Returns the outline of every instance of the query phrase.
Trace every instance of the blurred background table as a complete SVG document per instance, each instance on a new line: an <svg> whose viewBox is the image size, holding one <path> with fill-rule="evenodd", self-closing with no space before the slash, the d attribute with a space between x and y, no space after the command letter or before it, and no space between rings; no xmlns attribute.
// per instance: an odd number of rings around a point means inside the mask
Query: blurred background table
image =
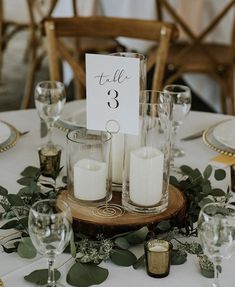
<svg viewBox="0 0 235 287"><path fill-rule="evenodd" d="M118 1L112 0L74 0L77 2L78 14L86 16L93 15L100 15L152 19L156 19L157 15L156 3L161 0L122 0ZM6 84L0 87L0 99L3 103L0 108L3 110L15 108L19 107L19 103L25 86L25 73L29 73L29 68L22 63L22 56L19 60L20 52L15 51L8 56L4 52L3 59L3 81ZM221 1L219 0L199 0L195 1L181 0L169 0L169 2L176 10L185 22L189 25L193 32L199 33L208 23L230 0ZM183 78L203 100L207 103L212 110L221 111L219 96L221 91L219 86L216 81L204 75L198 74L186 74ZM3 19L13 20L20 23L29 21L29 15L26 3L30 0L0 0L4 5L4 10ZM234 13L232 8L219 27L212 31L206 41L213 41L227 43L230 39ZM65 16L70 17L74 15L73 8L73 1L66 1L58 0L52 15L59 16ZM138 50L142 52L146 51L146 45L142 42L137 43L127 40L122 40L125 45L130 49ZM44 60L42 67L44 72L39 71L36 78L36 82L47 77L48 79L47 64ZM16 88L13 89L14 83L10 83L11 74L17 79L21 79L21 88L15 84ZM18 50L23 48L19 46L22 41L20 37L16 36L17 42L12 39ZM185 41L185 33L181 33L180 39ZM41 0L36 0L41 4L45 5L45 1ZM168 15L163 20L172 20Z"/></svg>

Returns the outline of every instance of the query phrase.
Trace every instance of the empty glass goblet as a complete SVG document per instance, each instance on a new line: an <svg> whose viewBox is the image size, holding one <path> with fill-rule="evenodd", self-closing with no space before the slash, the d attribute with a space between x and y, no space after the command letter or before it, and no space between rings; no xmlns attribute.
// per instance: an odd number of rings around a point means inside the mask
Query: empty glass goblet
<svg viewBox="0 0 235 287"><path fill-rule="evenodd" d="M36 85L35 92L35 96L34 96L36 108L41 119L45 121L47 125L48 133L48 141L47 145L53 146L52 137L52 131L55 123L59 118L63 108L66 100L66 96L64 84L60 82L56 81L44 81L40 82Z"/></svg>
<svg viewBox="0 0 235 287"><path fill-rule="evenodd" d="M48 276L47 287L52 287L59 285L55 283L54 274L54 265L55 257L63 252L69 241L71 236L71 226L72 218L70 209L68 205L65 201L59 200L52 200L42 200L35 203L31 208L29 213L28 230L33 244L39 253L43 255L48 258Z"/></svg>
<svg viewBox="0 0 235 287"><path fill-rule="evenodd" d="M164 87L164 91L168 93L171 96L173 105L172 118L172 158L183 156L185 153L183 149L179 147L178 142L178 130L182 124L185 118L188 114L190 110L191 106L191 92L189 88L189 87L182 85L168 85Z"/></svg>
<svg viewBox="0 0 235 287"><path fill-rule="evenodd" d="M231 251L233 243L234 238L235 224L235 206L223 203L209 203L202 208L199 215L198 224L198 235L200 239L202 247L204 252L213 263L214 265L214 281L212 285L214 287L219 287L219 274L221 273L221 269L222 259L231 257Z"/></svg>

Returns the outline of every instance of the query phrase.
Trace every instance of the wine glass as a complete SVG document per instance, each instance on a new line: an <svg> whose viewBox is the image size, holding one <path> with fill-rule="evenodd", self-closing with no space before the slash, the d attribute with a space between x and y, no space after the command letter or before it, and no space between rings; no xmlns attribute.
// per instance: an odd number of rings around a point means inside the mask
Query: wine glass
<svg viewBox="0 0 235 287"><path fill-rule="evenodd" d="M35 92L35 105L39 115L41 119L45 121L47 125L48 135L48 139L47 146L54 146L52 139L52 131L55 123L59 118L63 108L66 100L66 96L64 84L60 82L56 81L44 81L40 82L36 85Z"/></svg>
<svg viewBox="0 0 235 287"><path fill-rule="evenodd" d="M209 203L204 206L201 210L199 215L198 224L198 233L204 252L213 263L214 265L214 281L212 285L214 287L219 287L219 276L221 269L222 259L231 257L231 251L233 243L234 238L235 224L235 206L223 203Z"/></svg>
<svg viewBox="0 0 235 287"><path fill-rule="evenodd" d="M177 133L185 118L188 114L190 110L191 106L191 92L189 88L189 87L182 85L168 85L164 87L164 91L168 93L171 97L173 106L172 117L172 158L183 156L185 153L183 149L179 147L178 142L178 135Z"/></svg>
<svg viewBox="0 0 235 287"><path fill-rule="evenodd" d="M56 200L49 199L45 200L41 200L35 203L31 208L29 213L28 230L33 244L39 253L43 255L48 258L48 276L47 287L52 287L59 285L55 283L54 274L54 265L55 257L59 254L61 254L67 245L70 239L72 230L71 227L72 218L70 209L68 205L65 201L61 200Z"/></svg>

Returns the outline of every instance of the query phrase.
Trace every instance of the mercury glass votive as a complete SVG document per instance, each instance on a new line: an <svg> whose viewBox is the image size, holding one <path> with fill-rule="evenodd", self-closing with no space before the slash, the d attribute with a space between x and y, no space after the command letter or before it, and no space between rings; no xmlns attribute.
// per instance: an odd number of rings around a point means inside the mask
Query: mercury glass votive
<svg viewBox="0 0 235 287"><path fill-rule="evenodd" d="M152 277L161 278L165 277L169 274L170 268L170 259L171 255L172 245L169 241L155 239L151 239L145 243L145 252L146 264L146 268L148 275Z"/></svg>
<svg viewBox="0 0 235 287"><path fill-rule="evenodd" d="M40 168L42 175L48 177L52 177L54 178L59 173L62 147L58 145L46 145L39 147L38 151L40 164Z"/></svg>

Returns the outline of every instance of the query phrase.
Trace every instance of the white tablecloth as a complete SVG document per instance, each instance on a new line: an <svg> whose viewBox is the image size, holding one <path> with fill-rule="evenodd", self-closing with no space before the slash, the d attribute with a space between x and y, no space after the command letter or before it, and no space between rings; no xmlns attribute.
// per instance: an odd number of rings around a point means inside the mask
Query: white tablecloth
<svg viewBox="0 0 235 287"><path fill-rule="evenodd" d="M16 111L0 113L0 119L9 122L22 131L30 130L30 133L21 137L15 147L7 151L0 154L0 185L6 187L10 193L16 193L20 187L15 181L20 178L20 173L26 166L30 165L39 166L37 151L38 146L44 142L39 135L39 119L35 110L20 111ZM188 260L184 265L171 267L170 275L163 279L154 279L148 276L144 269L136 271L131 267L126 268L117 266L108 262L100 264L109 269L109 277L101 286L123 287L132 286L141 287L139 286L184 287L205 287L210 285L211 281L200 275L197 262L197 258L193 256L188 256ZM34 286L24 281L23 277L33 271L33 270L46 267L46 260L40 257L32 260L19 258L17 254L7 254L0 252L0 277L3 280L5 287L10 287L15 286L19 287ZM208 148L202 141L202 138L197 140L181 143L186 152L186 156L176 161L177 164L186 164L203 169L216 154L216 153ZM184 124L180 132L180 136L185 136L199 130L203 129L228 117L217 114L191 112ZM230 260L226 261L223 271L222 286L233 287L235 278L234 269L235 255ZM66 142L65 133L55 128L54 137L55 141L64 146ZM71 261L60 268L62 275L61 282L65 284L65 272L72 263ZM67 255L58 256L57 267L61 266L66 259ZM143 252L142 247L138 247L135 251L138 256ZM65 164L65 149L63 152L63 161ZM0 231L0 237L4 235L5 231Z"/></svg>

